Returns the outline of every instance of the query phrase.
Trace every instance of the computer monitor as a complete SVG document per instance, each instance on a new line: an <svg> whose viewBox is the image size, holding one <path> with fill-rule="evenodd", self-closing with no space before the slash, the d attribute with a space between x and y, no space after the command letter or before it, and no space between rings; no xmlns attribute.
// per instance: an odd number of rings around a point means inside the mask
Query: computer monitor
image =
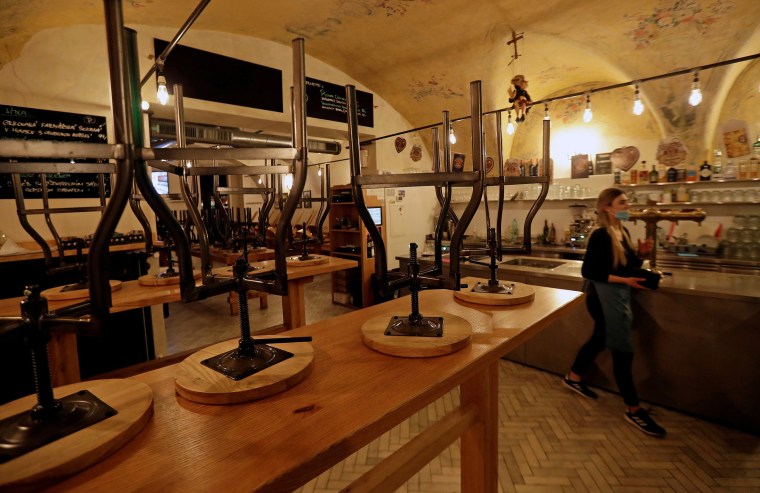
<svg viewBox="0 0 760 493"><path fill-rule="evenodd" d="M151 171L151 177L152 183L157 193L161 195L165 195L169 193L168 173L165 171Z"/></svg>
<svg viewBox="0 0 760 493"><path fill-rule="evenodd" d="M375 225L377 226L381 226L382 224L382 207L368 207L368 209L369 213L373 220Z"/></svg>

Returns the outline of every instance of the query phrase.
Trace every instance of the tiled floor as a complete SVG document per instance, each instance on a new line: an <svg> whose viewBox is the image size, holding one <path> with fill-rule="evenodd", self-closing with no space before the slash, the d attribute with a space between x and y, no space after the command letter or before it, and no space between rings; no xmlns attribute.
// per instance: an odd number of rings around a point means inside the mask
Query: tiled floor
<svg viewBox="0 0 760 493"><path fill-rule="evenodd" d="M502 360L500 374L499 492L760 492L760 437L711 423L666 409L654 408L654 416L668 431L667 437L660 439L645 435L623 420L623 405L618 395L602 391L597 401L588 400L563 387L559 376ZM298 490L303 493L340 491L370 468L458 404L458 392L451 392ZM230 316L224 295L186 305L173 304L170 308L171 315L167 321L167 335L170 352L182 351L239 336L238 318ZM402 492L459 492L459 446L455 443L398 490ZM331 303L329 275L322 275L307 287L307 320L313 322L344 313L348 309ZM251 332L282 322L279 296L269 296L269 308L260 310L256 299L250 300Z"/></svg>

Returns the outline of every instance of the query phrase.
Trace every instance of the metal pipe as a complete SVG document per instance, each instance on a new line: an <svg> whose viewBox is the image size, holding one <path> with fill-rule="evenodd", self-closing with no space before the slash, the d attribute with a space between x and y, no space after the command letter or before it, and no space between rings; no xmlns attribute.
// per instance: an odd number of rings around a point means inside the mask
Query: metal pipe
<svg viewBox="0 0 760 493"><path fill-rule="evenodd" d="M197 235L199 241L201 261L201 274L204 285L213 283L211 271L213 267L209 252L209 243L208 236L199 211L197 200L196 187L192 187L187 172L180 181L180 190L192 223L196 229ZM185 148L186 144L184 129L184 106L183 85L174 83L175 115L177 135L176 134L177 145L181 148ZM191 265L189 271L180 270L180 276L187 275L193 278ZM192 165L187 161L182 161L182 167L186 170ZM188 262L183 262L183 266L187 268Z"/></svg>
<svg viewBox="0 0 760 493"><path fill-rule="evenodd" d="M496 232L497 250L497 260L501 261L502 257L501 249L502 233L502 228L504 201L504 183L503 179L504 175L504 157L503 144L502 121L502 114L498 113L496 116L496 129L497 139L496 137L499 181L499 188Z"/></svg>
<svg viewBox="0 0 760 493"><path fill-rule="evenodd" d="M356 90L355 86L347 84L346 89L347 113L349 137L349 154L351 166L351 179L353 199L358 213L370 236L374 243L375 255L375 289L383 298L391 293L387 290L388 285L387 268L387 255L385 246L382 236L368 210L364 198L361 186L361 169Z"/></svg>
<svg viewBox="0 0 760 493"><path fill-rule="evenodd" d="M127 44L121 1L104 0L113 118L115 142L124 146L124 157L116 161L116 174L118 178L105 211L96 229L89 247L88 264L90 299L93 305L93 323L107 319L111 303L111 292L107 270L110 240L116 228L129 199L133 178L134 142L130 105L135 103L129 82L130 71L126 61L127 57L137 46Z"/></svg>
<svg viewBox="0 0 760 493"><path fill-rule="evenodd" d="M479 208L484 189L485 178L484 165L482 157L483 153L482 129L483 125L481 81L474 81L470 83L471 109L472 120L471 131L473 163L473 170L479 173L479 180L473 184L471 197L452 236L450 250L449 287L453 289L459 289L460 279L460 251L462 247L462 240L465 232L475 214Z"/></svg>
<svg viewBox="0 0 760 493"><path fill-rule="evenodd" d="M140 88L144 85L150 77L155 72L157 65L163 67L164 62L170 53L178 43L187 31L199 16L211 0L201 0L201 1L168 45L158 57L140 83Z"/></svg>

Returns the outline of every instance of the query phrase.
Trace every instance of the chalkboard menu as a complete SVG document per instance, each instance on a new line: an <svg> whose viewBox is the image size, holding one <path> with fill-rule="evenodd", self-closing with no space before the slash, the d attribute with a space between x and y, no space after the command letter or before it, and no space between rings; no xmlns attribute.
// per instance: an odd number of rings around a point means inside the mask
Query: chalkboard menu
<svg viewBox="0 0 760 493"><path fill-rule="evenodd" d="M327 120L347 123L347 109L345 93L345 87L319 80L306 77L306 110L307 116ZM356 90L358 125L374 127L373 94Z"/></svg>
<svg viewBox="0 0 760 493"><path fill-rule="evenodd" d="M14 106L0 105L0 146L3 139L13 139L95 143L108 143L105 117ZM59 173L46 175L49 198L77 198L98 197L98 173ZM21 178L25 198L40 198L42 185L39 174L22 174ZM0 199L13 199L14 195L10 174L0 174ZM33 162L60 162L60 159L19 158L10 160L2 158L2 161ZM110 195L110 174L105 174L106 195ZM77 162L98 162L94 160L78 159Z"/></svg>
<svg viewBox="0 0 760 493"><path fill-rule="evenodd" d="M596 166L595 173L596 175L607 174L611 174L612 170L611 153L601 153L596 155Z"/></svg>

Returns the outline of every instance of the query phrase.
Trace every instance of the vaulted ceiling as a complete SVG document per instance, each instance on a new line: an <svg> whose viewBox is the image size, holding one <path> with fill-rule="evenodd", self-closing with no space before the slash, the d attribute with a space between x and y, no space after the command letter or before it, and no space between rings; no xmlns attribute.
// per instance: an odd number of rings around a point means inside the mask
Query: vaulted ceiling
<svg viewBox="0 0 760 493"><path fill-rule="evenodd" d="M469 113L469 82L483 80L484 110L506 107L506 90L512 76L522 72L530 82L529 91L534 100L570 93L578 89L604 86L760 52L760 9L756 0L591 0L526 2L515 0L287 0L283 1L211 0L191 29L220 31L257 37L288 45L294 37L305 37L307 53L339 69L384 98L415 126L439 121L441 109L449 109L453 116ZM99 0L0 0L0 68L18 56L25 43L38 31L59 26L103 23L103 6ZM191 0L123 0L125 24L180 28L198 3ZM508 44L514 32L523 36L517 43L518 58L514 60L515 44Z"/></svg>

